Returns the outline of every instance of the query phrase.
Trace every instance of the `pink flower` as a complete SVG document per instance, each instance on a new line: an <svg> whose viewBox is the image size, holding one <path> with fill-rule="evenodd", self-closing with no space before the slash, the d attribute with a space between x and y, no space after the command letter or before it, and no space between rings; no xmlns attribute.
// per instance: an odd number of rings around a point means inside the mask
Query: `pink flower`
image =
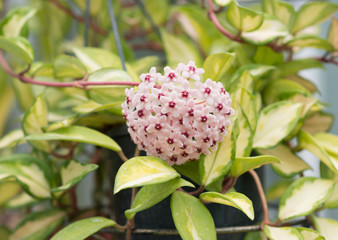
<svg viewBox="0 0 338 240"><path fill-rule="evenodd" d="M138 86L137 90L131 89L126 90L126 100L122 105L122 112L128 126L128 131L133 141L138 145L141 150L145 150L148 155L157 156L167 161L170 165L177 164L182 164L187 161L199 159L201 154L210 154L210 152L216 150L218 143L222 141L227 133L227 128L231 123L230 118L234 113L229 95L224 89L221 83L216 83L208 78L204 83L200 81L200 75L205 71L195 66L194 62L189 62L188 65L181 64L174 70L169 67L165 67L163 76L156 72L155 68L150 69L150 73L141 75L142 83Z"/></svg>

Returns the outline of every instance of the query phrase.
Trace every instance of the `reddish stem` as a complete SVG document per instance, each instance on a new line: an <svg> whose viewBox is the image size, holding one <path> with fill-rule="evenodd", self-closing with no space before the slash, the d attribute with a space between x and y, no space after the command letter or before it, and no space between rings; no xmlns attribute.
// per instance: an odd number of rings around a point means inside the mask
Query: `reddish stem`
<svg viewBox="0 0 338 240"><path fill-rule="evenodd" d="M257 174L254 170L249 170L249 172L253 178L257 187L258 192L260 197L263 210L264 218L261 225L261 228L263 231L265 223L266 224L271 224L270 219L269 221L269 216L268 207L266 199L262 185L260 180Z"/></svg>
<svg viewBox="0 0 338 240"><path fill-rule="evenodd" d="M38 85L52 87L70 87L85 88L86 86L111 85L116 85L133 86L137 86L141 83L137 82L125 82L121 81L121 82L116 81L98 82L89 82L87 81L88 77L88 74L84 74L86 75L80 80L75 81L71 82L51 82L39 81L32 78L26 76L21 73L19 74L15 73L9 66L3 56L1 50L0 52L0 65L2 65L3 69L11 76L18 79L23 82Z"/></svg>

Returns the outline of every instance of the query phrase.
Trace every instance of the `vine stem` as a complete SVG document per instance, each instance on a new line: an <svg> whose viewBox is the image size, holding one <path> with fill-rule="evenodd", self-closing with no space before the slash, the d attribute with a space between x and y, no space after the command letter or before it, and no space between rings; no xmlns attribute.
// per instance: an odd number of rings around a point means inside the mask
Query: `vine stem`
<svg viewBox="0 0 338 240"><path fill-rule="evenodd" d="M262 184L257 174L254 170L249 170L249 172L253 178L257 187L258 192L260 197L263 210L264 218L261 225L261 229L263 230L265 224L271 224L270 219L269 221L269 216L268 207L266 199L262 185Z"/></svg>
<svg viewBox="0 0 338 240"><path fill-rule="evenodd" d="M21 73L15 73L8 64L5 59L2 53L2 51L0 51L0 64L5 71L11 76L18 79L23 82L26 83L44 86L53 87L60 87L62 88L69 87L84 88L88 86L110 85L116 85L133 86L137 86L141 83L137 82L128 82L118 81L96 82L88 82L88 74L85 74L85 75L82 79L71 82L53 82L39 81L32 78L26 76Z"/></svg>
<svg viewBox="0 0 338 240"><path fill-rule="evenodd" d="M245 42L239 37L237 37L228 32L220 23L213 9L213 4L212 0L208 0L208 4L209 8L208 7L208 12L210 19L214 24L216 27L220 32L231 40L233 40L239 42Z"/></svg>

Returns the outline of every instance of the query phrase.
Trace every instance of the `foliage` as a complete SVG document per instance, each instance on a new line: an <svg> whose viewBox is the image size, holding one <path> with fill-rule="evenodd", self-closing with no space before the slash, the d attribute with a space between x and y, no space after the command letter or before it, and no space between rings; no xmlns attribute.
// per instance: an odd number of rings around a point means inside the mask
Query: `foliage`
<svg viewBox="0 0 338 240"><path fill-rule="evenodd" d="M338 137L328 132L333 122L333 116L325 112L325 105L316 98L317 89L314 84L300 75L300 71L315 68L324 68L324 63L338 65L338 20L332 17L326 38L316 31L317 27L337 12L338 4L323 1L308 2L296 10L291 3L277 0L262 0L260 4L246 8L235 0L181 1L126 1L34 0L25 7L14 8L6 13L5 4L0 3L4 15L0 23L0 137L0 212L9 213L25 210L25 214L16 226L0 225L1 239L83 239L93 236L110 240L113 232L126 232L126 239L131 239L136 215L169 197L173 221L182 239L216 239L217 229L207 206L210 202L234 207L261 224L252 228L246 239L293 239L302 240L321 239L334 240L338 233L337 220L316 217L319 210L338 207ZM128 150L109 134L125 124L121 109L126 89L141 84L138 76L154 66L162 68L167 65L171 67L192 61L205 70L203 82L208 78L221 83L230 95L235 113L227 130L228 134L215 151L182 165L169 166L164 160L154 156L139 156L139 151L135 150L135 156L125 156L123 152ZM285 181L275 184L267 196L280 200L277 221L270 222L265 196L255 169L269 164ZM263 210L263 219L255 215L255 206L247 196L236 191L236 181L246 173L250 173L256 183ZM131 209L125 210L126 224L111 218L112 193L119 194L132 188ZM319 177L303 177L304 171L309 171L308 161L299 156L299 151L310 151L320 160L321 172ZM90 209L83 208L77 187L88 175L95 176L84 191L94 187ZM320 49L318 56L294 59L294 54L308 48ZM294 221L298 218L306 220L304 227L294 226ZM114 177L111 162L122 164ZM117 20L119 36L109 29ZM121 159L109 157L109 151L117 152ZM14 112L10 106L18 106Z"/></svg>

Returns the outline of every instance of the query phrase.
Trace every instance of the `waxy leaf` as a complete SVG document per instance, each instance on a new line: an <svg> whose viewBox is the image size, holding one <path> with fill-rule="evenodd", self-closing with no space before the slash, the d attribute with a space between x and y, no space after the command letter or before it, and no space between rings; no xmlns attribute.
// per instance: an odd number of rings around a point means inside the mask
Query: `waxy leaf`
<svg viewBox="0 0 338 240"><path fill-rule="evenodd" d="M336 18L332 18L331 26L330 29L329 33L328 40L334 47L335 51L336 50L338 49L338 20Z"/></svg>
<svg viewBox="0 0 338 240"><path fill-rule="evenodd" d="M194 187L194 185L187 181L183 179L179 178L175 178L166 182L144 186L138 191L134 201L132 205L132 208L126 211L125 212L126 217L129 219L134 217L136 213L142 211L151 207L158 203L167 197L178 188L185 186Z"/></svg>
<svg viewBox="0 0 338 240"><path fill-rule="evenodd" d="M29 135L24 138L30 140L56 140L71 141L87 143L110 149L114 151L121 151L120 146L112 139L106 135L102 133L92 129L80 126L69 126L71 127L60 128L43 134L37 135Z"/></svg>
<svg viewBox="0 0 338 240"><path fill-rule="evenodd" d="M325 150L315 138L308 133L302 130L298 136L299 146L300 148L304 148L311 152L315 155L327 166L334 172L338 174L338 158L335 154L331 154L326 151Z"/></svg>
<svg viewBox="0 0 338 240"><path fill-rule="evenodd" d="M53 64L55 76L58 78L63 78L67 77L74 78L81 78L86 74L86 70L85 66L81 63L81 61L74 57L66 55L62 55L58 57L57 57Z"/></svg>
<svg viewBox="0 0 338 240"><path fill-rule="evenodd" d="M10 177L15 177L25 191L34 196L38 198L50 198L50 188L46 172L40 161L31 155L18 154L6 157L0 158L0 180Z"/></svg>
<svg viewBox="0 0 338 240"><path fill-rule="evenodd" d="M216 4L220 5L221 6L225 6L229 5L232 1L233 0L214 0Z"/></svg>
<svg viewBox="0 0 338 240"><path fill-rule="evenodd" d="M187 39L180 37L172 35L165 31L161 31L162 38L163 40L164 48L168 61L168 65L175 68L177 67L178 63L187 63L192 60L195 61L196 66L198 66L198 67L202 65L202 60L199 52Z"/></svg>
<svg viewBox="0 0 338 240"><path fill-rule="evenodd" d="M274 227L266 225L264 227L264 232L269 239L272 240L303 240L303 238L302 236L296 228L290 227Z"/></svg>
<svg viewBox="0 0 338 240"><path fill-rule="evenodd" d="M24 7L20 8L16 8L12 10L8 13L6 15L2 20L0 24L0 31L3 36L8 37L17 37L21 35L24 30L27 23L35 14L37 12L36 9L28 7Z"/></svg>
<svg viewBox="0 0 338 240"><path fill-rule="evenodd" d="M51 209L40 212L35 212L28 215L22 220L14 231L10 236L9 240L24 240L45 239L60 225L63 220L65 216L65 212L58 209Z"/></svg>
<svg viewBox="0 0 338 240"><path fill-rule="evenodd" d="M265 164L274 163L279 163L280 161L279 159L273 156L263 155L259 156L251 157L236 157L230 171L231 176L237 177L243 174L249 170L257 168Z"/></svg>
<svg viewBox="0 0 338 240"><path fill-rule="evenodd" d="M216 240L216 232L214 222L212 217L210 213L206 207L196 198L183 192L177 191L172 194L170 205L173 219L176 227L180 235L183 240L192 240L201 239Z"/></svg>
<svg viewBox="0 0 338 240"><path fill-rule="evenodd" d="M14 180L8 179L10 180L2 180L0 183L0 193L1 191L0 200L0 207L1 207L5 204L13 197L19 193L21 189L19 184L13 179Z"/></svg>
<svg viewBox="0 0 338 240"><path fill-rule="evenodd" d="M34 198L30 195L25 192L22 192L16 196L12 198L6 203L5 207L8 208L13 209L27 207L31 206L38 203L41 200Z"/></svg>
<svg viewBox="0 0 338 240"><path fill-rule="evenodd" d="M209 55L205 61L203 67L205 71L204 75L203 75L205 79L209 78L213 80L214 81L220 81L222 76L231 66L233 62L235 57L234 54L228 53L218 53L210 55Z"/></svg>
<svg viewBox="0 0 338 240"><path fill-rule="evenodd" d="M279 77L283 77L296 74L301 70L312 68L324 68L322 63L319 61L314 59L308 58L304 59L299 59L288 62L280 63L282 64L277 65L278 69L278 75Z"/></svg>
<svg viewBox="0 0 338 240"><path fill-rule="evenodd" d="M229 6L226 15L227 19L230 23L232 26L241 31L248 32L252 31L256 29L261 26L262 23L264 18L263 15L250 9L239 6L237 4L235 1L232 1Z"/></svg>
<svg viewBox="0 0 338 240"><path fill-rule="evenodd" d="M283 23L278 20L267 15L264 15L264 19L263 22L258 29L255 30L250 32L243 32L241 36L245 40L250 43L257 45L261 45L270 42L279 37L284 37L288 35L289 33L287 28Z"/></svg>
<svg viewBox="0 0 338 240"><path fill-rule="evenodd" d="M25 135L38 134L42 134L43 132L43 127L47 126L48 122L47 117L47 106L45 101L42 95L39 95L35 100L33 104L28 110L25 114L22 124L22 128L25 134ZM47 151L49 151L50 147L47 141L30 141L29 143L40 150Z"/></svg>
<svg viewBox="0 0 338 240"><path fill-rule="evenodd" d="M334 182L330 180L326 180L318 178L310 177L303 177L296 180L285 192L281 198L279 208L278 216L280 220L287 220L292 218L301 216L305 216L311 213L317 209L330 195L332 191L334 186Z"/></svg>
<svg viewBox="0 0 338 240"><path fill-rule="evenodd" d="M315 133L314 137L319 144L321 146L330 154L338 156L338 136L328 133L323 132L319 133Z"/></svg>
<svg viewBox="0 0 338 240"><path fill-rule="evenodd" d="M272 167L274 171L278 174L283 177L288 177L286 178L292 177L301 172L302 172L307 169L311 169L311 167L294 153L290 150L290 148L282 144L270 149L258 149L257 151L261 154L271 155L274 156L280 160L280 163L275 163L271 164Z"/></svg>
<svg viewBox="0 0 338 240"><path fill-rule="evenodd" d="M73 108L72 110L78 113L84 114L89 113L97 112L114 109L120 108L121 105L120 102L117 102L103 105L91 100L89 100Z"/></svg>
<svg viewBox="0 0 338 240"><path fill-rule="evenodd" d="M9 227L4 226L0 226L0 237L1 235L4 240L8 240L9 236L10 236L11 232L8 228Z"/></svg>
<svg viewBox="0 0 338 240"><path fill-rule="evenodd" d="M326 240L336 240L338 233L338 221L333 219L316 217L312 217L315 226L318 231L322 234L325 239Z"/></svg>
<svg viewBox="0 0 338 240"><path fill-rule="evenodd" d="M90 217L92 218L88 218L77 221L73 223L62 229L54 235L51 239L52 240L81 240L85 239L98 231L103 228L108 227L113 227L116 223L113 221L109 219L102 217Z"/></svg>
<svg viewBox="0 0 338 240"><path fill-rule="evenodd" d="M300 75L290 75L286 77L286 78L295 82L301 85L311 92L311 93L318 92L319 92L319 91L315 84L311 82L311 81L299 76Z"/></svg>
<svg viewBox="0 0 338 240"><path fill-rule="evenodd" d="M297 229L302 236L304 240L325 240L325 238L318 232L312 229L308 228L300 227L295 228Z"/></svg>
<svg viewBox="0 0 338 240"><path fill-rule="evenodd" d="M223 194L215 192L205 192L200 195L200 199L204 201L222 204L234 207L240 210L244 213L252 220L254 219L254 212L252 202L250 199L243 194L236 192L229 192L225 194Z"/></svg>
<svg viewBox="0 0 338 240"><path fill-rule="evenodd" d="M306 96L311 96L311 92L299 84L291 80L285 79L280 79L273 81L269 82L265 88L264 87L263 96L264 102L267 104L271 104L278 101L285 100L293 96L293 95L300 94Z"/></svg>
<svg viewBox="0 0 338 240"><path fill-rule="evenodd" d="M80 181L89 173L97 169L99 165L93 164L83 164L74 160L69 160L71 161L64 162L62 165L60 170L61 180L62 185L58 187L51 190L53 192L65 191L65 190L69 189Z"/></svg>
<svg viewBox="0 0 338 240"><path fill-rule="evenodd" d="M163 160L159 158L151 156L147 156L145 157L135 157L127 161L120 167L118 171L115 179L114 192L115 194L123 189L153 184L166 182L170 180L180 176L178 173Z"/></svg>
<svg viewBox="0 0 338 240"><path fill-rule="evenodd" d="M309 26L318 24L319 23L325 20L333 13L338 9L338 5L333 3L327 2L310 2L301 6L297 13L295 22L292 29L292 33L295 33Z"/></svg>
<svg viewBox="0 0 338 240"><path fill-rule="evenodd" d="M12 147L22 142L22 138L24 137L24 134L22 130L21 129L17 129L10 132L2 138L0 140L0 149L5 148L6 148Z"/></svg>
<svg viewBox="0 0 338 240"><path fill-rule="evenodd" d="M277 102L268 106L261 111L258 121L255 135L254 137L253 148L270 148L276 145L286 137L293 129L296 125L299 119L303 104L291 102L292 101L280 101L282 102Z"/></svg>
<svg viewBox="0 0 338 240"><path fill-rule="evenodd" d="M312 116L307 117L302 128L305 131L311 134L313 134L319 132L324 132L328 131L331 127L333 123L334 119L333 115L321 112L317 112L311 115Z"/></svg>
<svg viewBox="0 0 338 240"><path fill-rule="evenodd" d="M235 133L233 130L234 126L233 125L229 126L227 135L223 141L223 142L219 143L217 150L212 152L209 155L203 156L199 162L199 169L202 184L206 186L214 182L226 174L229 170L231 166L235 156L235 137L236 139Z"/></svg>
<svg viewBox="0 0 338 240"><path fill-rule="evenodd" d="M104 104L108 104L117 103L121 104L125 99L126 95L125 94L125 90L127 86L116 85L112 85L108 86L105 85L101 86L94 86L89 90L89 94L90 98L99 103ZM88 79L88 82L105 82L109 81L114 82L118 81L121 82L132 82L133 80L128 73L122 70L115 69L109 68L105 68L92 73Z"/></svg>
<svg viewBox="0 0 338 240"><path fill-rule="evenodd" d="M264 12L277 17L283 23L290 28L293 24L296 16L296 12L291 4L283 1L273 0L263 0L262 3Z"/></svg>
<svg viewBox="0 0 338 240"><path fill-rule="evenodd" d="M10 37L6 38L2 36L0 36L0 49L2 49L9 52L19 58L23 61L29 64L33 61L34 57L34 52L32 47L28 41L28 40L22 37Z"/></svg>
<svg viewBox="0 0 338 240"><path fill-rule="evenodd" d="M268 200L272 200L279 199L290 185L294 182L293 181L292 179L288 179L280 178L270 187L269 188L266 193L266 196Z"/></svg>
<svg viewBox="0 0 338 240"><path fill-rule="evenodd" d="M299 47L301 48L306 47L317 48L326 50L330 52L334 51L334 46L328 41L315 36L298 36L300 37L296 37L287 42L287 45L291 47Z"/></svg>

